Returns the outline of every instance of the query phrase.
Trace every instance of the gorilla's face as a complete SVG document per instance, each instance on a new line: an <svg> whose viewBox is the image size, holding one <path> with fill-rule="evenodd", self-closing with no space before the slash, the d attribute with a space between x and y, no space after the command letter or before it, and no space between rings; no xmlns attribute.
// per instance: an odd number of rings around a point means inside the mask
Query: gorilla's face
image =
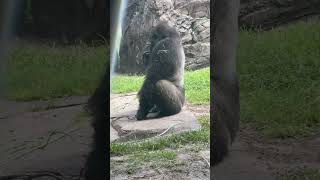
<svg viewBox="0 0 320 180"><path fill-rule="evenodd" d="M151 47L150 45L151 51L155 44L161 40L168 38L180 38L179 32L176 29L176 28L170 26L165 22L160 22L157 26L152 29L150 39Z"/></svg>

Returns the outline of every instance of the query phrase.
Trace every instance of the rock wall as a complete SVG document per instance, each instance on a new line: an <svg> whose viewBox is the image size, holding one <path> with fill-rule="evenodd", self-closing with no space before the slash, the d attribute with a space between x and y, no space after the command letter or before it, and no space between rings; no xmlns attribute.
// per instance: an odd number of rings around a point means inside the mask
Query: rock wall
<svg viewBox="0 0 320 180"><path fill-rule="evenodd" d="M254 28L259 27L265 30L278 26L285 24L291 23L298 20L307 20L314 17L319 17L320 11L320 0L241 0L241 8L240 12L239 21L240 26L243 26L249 28Z"/></svg>
<svg viewBox="0 0 320 180"><path fill-rule="evenodd" d="M210 50L210 0L129 0L128 13L125 20L125 26L123 30L123 40L120 52L120 62L117 71L121 73L135 74L136 73L143 73L144 68L141 64L142 55L144 47L148 39L148 34L151 27L155 25L161 20L167 20L176 26L181 35L186 57L186 69L195 70L209 65ZM265 30L302 19L307 20L312 17L319 17L320 13L320 0L241 0L239 20L239 26L247 28L260 28Z"/></svg>
<svg viewBox="0 0 320 180"><path fill-rule="evenodd" d="M151 0L129 0L128 10L123 29L123 39L120 51L120 65L117 70L121 73L144 73L144 68L142 65L142 55L145 45L148 40L150 29L160 21L165 20L176 26L176 27L180 33L186 56L186 69L198 69L209 65L210 33L210 8L209 10L210 0L163 0L159 1Z"/></svg>

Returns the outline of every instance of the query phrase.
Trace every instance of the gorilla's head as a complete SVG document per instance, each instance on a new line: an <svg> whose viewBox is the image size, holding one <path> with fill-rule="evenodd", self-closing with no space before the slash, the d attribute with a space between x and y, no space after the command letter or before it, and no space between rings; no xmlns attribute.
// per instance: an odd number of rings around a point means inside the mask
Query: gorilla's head
<svg viewBox="0 0 320 180"><path fill-rule="evenodd" d="M165 21L160 21L157 26L154 27L151 31L150 41L151 45L150 44L151 51L152 49L156 43L163 39L168 38L180 38L179 32L175 29L177 28L172 27Z"/></svg>

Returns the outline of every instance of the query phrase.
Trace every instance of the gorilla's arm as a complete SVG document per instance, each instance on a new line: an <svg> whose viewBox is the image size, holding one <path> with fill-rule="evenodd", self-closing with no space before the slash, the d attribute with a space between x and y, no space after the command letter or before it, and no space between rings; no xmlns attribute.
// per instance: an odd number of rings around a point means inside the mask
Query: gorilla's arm
<svg viewBox="0 0 320 180"><path fill-rule="evenodd" d="M211 131L212 135L211 146L211 151L213 152L212 165L215 165L222 161L228 153L230 144L231 144L235 137L239 127L240 112L239 97L239 90L236 72L236 54L237 44L238 22L239 0L216 0L210 5L213 5L212 12L213 10L213 41L211 46L212 58L210 75L211 83Z"/></svg>
<svg viewBox="0 0 320 180"><path fill-rule="evenodd" d="M109 123L108 125L109 120L107 116L109 109L108 96L109 96L108 92L110 71L110 66L108 62L107 64L106 71L98 87L95 91L93 95L89 98L87 109L92 113L94 117L92 125L94 129L93 141L94 140L91 153L90 153L86 163L86 167L85 176L87 180L96 179L105 179L107 176L108 150L108 149L107 128L109 128Z"/></svg>
<svg viewBox="0 0 320 180"><path fill-rule="evenodd" d="M140 120L145 119L149 111L153 108L154 104L152 103L153 101L152 97L153 97L154 86L153 82L152 82L147 79L143 82L143 84L140 91L138 92L139 102L139 108L136 116L137 120Z"/></svg>

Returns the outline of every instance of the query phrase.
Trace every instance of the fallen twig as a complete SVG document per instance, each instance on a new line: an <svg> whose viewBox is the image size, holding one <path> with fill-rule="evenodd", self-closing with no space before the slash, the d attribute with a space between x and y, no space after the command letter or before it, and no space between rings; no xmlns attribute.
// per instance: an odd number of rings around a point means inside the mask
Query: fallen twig
<svg viewBox="0 0 320 180"><path fill-rule="evenodd" d="M4 176L0 176L0 180L16 180L14 179L21 180L31 180L35 178L44 177L49 177L53 178L57 180L61 180L65 179L62 177L64 177L61 173L49 171L37 171L33 172L28 172L24 174L12 175Z"/></svg>
<svg viewBox="0 0 320 180"><path fill-rule="evenodd" d="M159 137L165 134L166 133L172 128L177 125L183 123L182 122L178 123L172 125L160 134L156 136Z"/></svg>
<svg viewBox="0 0 320 180"><path fill-rule="evenodd" d="M87 102L84 102L80 103L75 103L63 105L55 105L57 106L53 105L50 105L43 109L46 109L44 110L56 109L70 107L76 106L83 105L87 104Z"/></svg>
<svg viewBox="0 0 320 180"><path fill-rule="evenodd" d="M8 161L11 159L18 159L24 157L24 156L33 152L40 149L41 150L48 146L48 145L58 141L63 138L67 136L71 137L70 133L71 133L79 129L80 128L76 128L76 129L71 130L67 132L63 132L56 131L50 132L46 139L46 141L40 145L31 147L31 149L30 150L20 154L20 155L10 157L6 160ZM53 135L57 134L59 133L63 134L63 135L55 139L51 140L53 136ZM5 162L1 162L0 167L7 163L6 161ZM0 180L2 180L1 178Z"/></svg>
<svg viewBox="0 0 320 180"><path fill-rule="evenodd" d="M49 134L47 138L47 141L43 144L32 149L31 150L24 153L16 157L15 159L18 159L30 153L40 149L44 149L47 145L52 144L52 143L57 141L67 136L66 134L73 132L79 129L74 129L72 130L71 130L67 133L64 134L56 139L55 139L51 141L50 141L52 136L55 134L58 134L56 133L58 132L54 131L50 133Z"/></svg>
<svg viewBox="0 0 320 180"><path fill-rule="evenodd" d="M202 155L200 155L205 161L207 164L209 168L210 166L210 162Z"/></svg>

